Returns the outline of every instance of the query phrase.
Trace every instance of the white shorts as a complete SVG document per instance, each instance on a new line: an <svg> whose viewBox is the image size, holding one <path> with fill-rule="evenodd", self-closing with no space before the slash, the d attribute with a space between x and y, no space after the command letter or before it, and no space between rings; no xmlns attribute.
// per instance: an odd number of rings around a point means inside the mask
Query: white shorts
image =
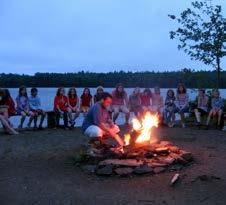
<svg viewBox="0 0 226 205"><path fill-rule="evenodd" d="M128 112L129 114L129 110L126 105L112 105L112 109L114 113L117 113L122 112L127 114Z"/></svg>
<svg viewBox="0 0 226 205"><path fill-rule="evenodd" d="M93 125L89 126L85 131L84 134L88 137L92 138L93 137L103 137L104 133L105 134L103 130L99 127L95 125ZM115 124L113 129L115 133L118 133L120 130L118 126L116 125Z"/></svg>

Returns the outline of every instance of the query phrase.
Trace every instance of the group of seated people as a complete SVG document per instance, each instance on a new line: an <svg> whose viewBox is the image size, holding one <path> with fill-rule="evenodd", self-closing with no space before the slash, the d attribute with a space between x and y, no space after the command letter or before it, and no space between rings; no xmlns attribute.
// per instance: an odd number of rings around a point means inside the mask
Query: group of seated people
<svg viewBox="0 0 226 205"><path fill-rule="evenodd" d="M142 92L139 86L135 88L131 95L128 96L122 84L117 84L115 89L109 94L105 92L103 86L98 86L94 96L91 95L89 87L84 89L82 94L79 98L74 87L70 88L66 95L63 87L57 89L56 95L54 99L54 104L53 109L55 113L55 122L56 128L60 126L60 119L62 116L64 123L63 127L66 129L74 127L76 120L82 112L84 116L83 130L87 133L88 126L90 120L85 118L93 118L93 115L89 114L89 112L95 112L96 107L103 99L109 98L106 107L109 118L114 126L120 112L125 113L125 124L129 126L130 112L134 112L136 118L141 119L144 112L150 112L158 114L162 122L163 123L170 127L175 127L175 115L177 112L180 116L181 127L185 127L185 113L190 113L189 100L189 96L186 88L183 84L179 84L175 93L173 89L168 90L164 100L159 87L155 87L153 93L150 88L145 88ZM0 120L5 131L10 134L18 134L10 122L10 117L16 115L21 115L20 123L18 127L19 129L23 128L26 117L30 117L26 128L30 128L33 121L34 121L34 129L43 129L43 124L46 114L42 107L37 88L31 88L29 97L25 86L20 86L18 94L15 104L8 89L0 89ZM211 100L206 94L204 89L200 89L197 98L197 105L194 110L195 115L197 122L197 126L201 127L201 116L206 115L207 119L205 124L207 129L212 117L217 117L217 126L220 127L221 118L224 104L223 100L220 96L219 90L215 89L213 90ZM39 125L37 125L38 117L40 117Z"/></svg>

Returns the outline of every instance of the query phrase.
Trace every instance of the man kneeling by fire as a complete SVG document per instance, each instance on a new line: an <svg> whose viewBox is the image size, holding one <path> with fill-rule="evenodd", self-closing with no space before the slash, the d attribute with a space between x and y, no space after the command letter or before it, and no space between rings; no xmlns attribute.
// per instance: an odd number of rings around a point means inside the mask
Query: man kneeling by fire
<svg viewBox="0 0 226 205"><path fill-rule="evenodd" d="M109 108L112 102L112 96L108 93L104 92L106 93L103 93L102 98L99 102L95 103L89 110L83 122L82 127L84 134L90 138L90 142L93 142L97 140L101 141L106 137L112 137L119 145L119 147L121 147L125 144L118 134L120 130L118 126L114 124L110 117L109 111L108 107Z"/></svg>

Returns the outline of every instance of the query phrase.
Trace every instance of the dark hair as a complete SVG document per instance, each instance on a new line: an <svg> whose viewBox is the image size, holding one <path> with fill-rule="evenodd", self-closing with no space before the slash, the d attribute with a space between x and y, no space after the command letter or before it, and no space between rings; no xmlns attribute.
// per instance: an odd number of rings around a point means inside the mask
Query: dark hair
<svg viewBox="0 0 226 205"><path fill-rule="evenodd" d="M88 95L91 97L93 96L90 94L90 90L88 87L85 87L83 91L83 93L81 97L85 96L85 91L87 90L89 93Z"/></svg>
<svg viewBox="0 0 226 205"><path fill-rule="evenodd" d="M172 92L173 96L172 97L176 96L175 95L174 91L172 89L168 89L167 94L167 96L169 96L169 92Z"/></svg>
<svg viewBox="0 0 226 205"><path fill-rule="evenodd" d="M25 95L23 96L27 97L27 93L26 88L25 86L21 86L19 89L19 96L22 96L22 93L21 95L22 90L26 89L25 90Z"/></svg>
<svg viewBox="0 0 226 205"><path fill-rule="evenodd" d="M77 92L75 87L71 87L68 92L68 98L71 98L72 96L72 94L71 94L74 89L75 94L75 98L77 98Z"/></svg>
<svg viewBox="0 0 226 205"><path fill-rule="evenodd" d="M112 95L107 92L104 92L102 95L102 99L105 100L108 98L111 98L112 100Z"/></svg>
<svg viewBox="0 0 226 205"><path fill-rule="evenodd" d="M143 92L143 93L147 92L149 97L153 96L152 95L152 93L150 89L149 88L145 88Z"/></svg>
<svg viewBox="0 0 226 205"><path fill-rule="evenodd" d="M4 94L7 99L10 98L11 98L11 93L10 95L9 89L4 89Z"/></svg>
<svg viewBox="0 0 226 205"><path fill-rule="evenodd" d="M203 93L204 95L205 93L205 89L199 89L199 91Z"/></svg>
<svg viewBox="0 0 226 205"><path fill-rule="evenodd" d="M57 91L56 95L59 96L60 96L60 91L65 88L61 87L59 87L57 90Z"/></svg>
<svg viewBox="0 0 226 205"><path fill-rule="evenodd" d="M178 94L183 94L187 92L187 90L184 84L178 84L177 91ZM180 88L181 86L183 89L183 91L181 93Z"/></svg>
<svg viewBox="0 0 226 205"><path fill-rule="evenodd" d="M39 92L38 91L38 89L34 87L32 88L31 89L31 93Z"/></svg>
<svg viewBox="0 0 226 205"><path fill-rule="evenodd" d="M126 93L125 94L124 88L122 83L118 83L116 86L116 96L119 98L123 98L124 97ZM123 88L122 92L119 92L118 89L119 87L123 87Z"/></svg>

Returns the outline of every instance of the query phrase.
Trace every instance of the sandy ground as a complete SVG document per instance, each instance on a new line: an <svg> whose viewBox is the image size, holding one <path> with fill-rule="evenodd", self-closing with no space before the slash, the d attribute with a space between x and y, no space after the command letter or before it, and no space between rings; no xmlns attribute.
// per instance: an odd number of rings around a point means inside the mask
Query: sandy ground
<svg viewBox="0 0 226 205"><path fill-rule="evenodd" d="M159 138L170 140L175 144L193 153L196 163L191 166L179 171L181 178L174 187L169 187L169 182L174 173L162 173L158 175L150 175L125 178L117 177L99 177L85 173L79 168L67 163L69 157L75 155L81 145L86 141L78 127L74 131L55 130L48 130L32 132L27 130L16 136L7 136L0 132L0 205L36 205L40 204L57 205L68 205L72 204L81 205L109 204L136 205L179 205L190 204L221 205L226 204L226 132L211 130L199 130L195 128L175 128L171 129L163 127L158 129L156 132ZM200 180L199 177L205 175L204 180Z"/></svg>

